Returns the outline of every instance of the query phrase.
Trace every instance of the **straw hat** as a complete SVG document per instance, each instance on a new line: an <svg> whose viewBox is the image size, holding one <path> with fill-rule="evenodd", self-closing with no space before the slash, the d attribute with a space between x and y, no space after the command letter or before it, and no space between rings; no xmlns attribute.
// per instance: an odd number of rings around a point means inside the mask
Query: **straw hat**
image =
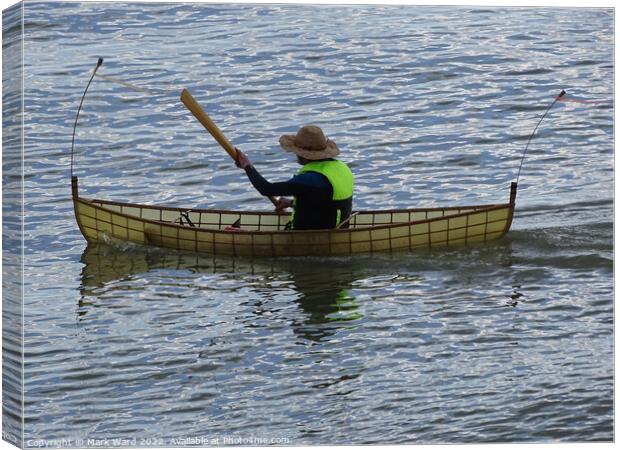
<svg viewBox="0 0 620 450"><path fill-rule="evenodd" d="M280 137L279 142L282 148L287 151L292 152L308 160L318 160L330 158L337 156L340 152L338 148L334 142L326 138L320 127L312 125L306 125L299 129L296 135L284 135Z"/></svg>

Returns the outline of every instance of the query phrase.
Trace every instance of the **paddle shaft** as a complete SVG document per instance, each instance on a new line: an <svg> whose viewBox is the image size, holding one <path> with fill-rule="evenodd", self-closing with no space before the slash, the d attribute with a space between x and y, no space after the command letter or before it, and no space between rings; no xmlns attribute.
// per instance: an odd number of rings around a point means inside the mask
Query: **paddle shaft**
<svg viewBox="0 0 620 450"><path fill-rule="evenodd" d="M345 225L350 222L352 218L359 214L359 211L356 211L349 215L349 217L342 222L336 227L337 229L341 228Z"/></svg>
<svg viewBox="0 0 620 450"><path fill-rule="evenodd" d="M180 99L188 109L196 118L209 132L214 138L224 149L230 156L233 160L237 161L237 151L231 143L206 113L187 89L183 89ZM276 206L278 205L278 201L274 197L269 196L270 201Z"/></svg>

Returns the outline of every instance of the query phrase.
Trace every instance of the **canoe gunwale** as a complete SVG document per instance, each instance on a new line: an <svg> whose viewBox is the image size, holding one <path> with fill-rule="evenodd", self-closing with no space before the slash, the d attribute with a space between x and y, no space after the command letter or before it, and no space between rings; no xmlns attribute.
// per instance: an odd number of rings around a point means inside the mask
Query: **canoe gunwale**
<svg viewBox="0 0 620 450"><path fill-rule="evenodd" d="M239 215L273 215L290 216L290 213L278 213L274 211L250 211L217 209L195 208L185 208L134 203L89 198L77 196L79 200L85 202L94 202L107 205L116 206L121 206L161 210L182 212L209 213ZM446 211L468 209L474 209L485 210L489 208L496 208L510 206L510 203L499 203L495 204L475 205L469 205L446 207L410 208L396 209L379 209L355 210L351 213L357 212L363 214L385 214L417 212L432 211Z"/></svg>

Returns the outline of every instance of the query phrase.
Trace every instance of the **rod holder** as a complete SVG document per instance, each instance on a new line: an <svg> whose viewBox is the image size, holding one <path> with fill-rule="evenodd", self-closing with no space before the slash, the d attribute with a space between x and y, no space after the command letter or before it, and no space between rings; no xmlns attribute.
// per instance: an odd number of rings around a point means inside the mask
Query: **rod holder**
<svg viewBox="0 0 620 450"><path fill-rule="evenodd" d="M73 200L78 198L78 177L76 176L72 176L71 179L71 186Z"/></svg>
<svg viewBox="0 0 620 450"><path fill-rule="evenodd" d="M517 188L518 184L517 182L513 182L511 183L510 192L510 199L509 203L514 206L515 204L517 192Z"/></svg>

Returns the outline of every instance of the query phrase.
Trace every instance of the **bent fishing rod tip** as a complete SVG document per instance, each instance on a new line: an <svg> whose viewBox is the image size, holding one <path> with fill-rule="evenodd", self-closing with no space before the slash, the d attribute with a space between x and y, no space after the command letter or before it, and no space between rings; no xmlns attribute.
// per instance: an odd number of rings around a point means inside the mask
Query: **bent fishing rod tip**
<svg viewBox="0 0 620 450"><path fill-rule="evenodd" d="M99 56L98 61L96 66L97 68L101 66L103 62L103 58L101 56L100 58Z"/></svg>
<svg viewBox="0 0 620 450"><path fill-rule="evenodd" d="M558 96L557 98L559 99L559 98L563 97L566 93L565 89L564 91L563 89Z"/></svg>

